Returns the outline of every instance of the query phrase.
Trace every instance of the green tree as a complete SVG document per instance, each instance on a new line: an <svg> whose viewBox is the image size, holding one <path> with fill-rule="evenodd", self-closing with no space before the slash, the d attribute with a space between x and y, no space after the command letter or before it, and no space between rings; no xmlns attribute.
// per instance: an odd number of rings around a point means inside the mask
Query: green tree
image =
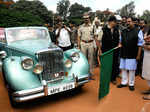
<svg viewBox="0 0 150 112"><path fill-rule="evenodd" d="M69 0L62 0L58 2L57 5L57 10L58 16L59 14L62 18L63 19L65 20L68 14L69 10L70 4Z"/></svg>
<svg viewBox="0 0 150 112"><path fill-rule="evenodd" d="M85 12L87 12L91 11L91 8L89 7L84 7L83 5L76 3L74 5L73 3L69 9L70 16L71 18L76 17L77 17L81 18Z"/></svg>
<svg viewBox="0 0 150 112"><path fill-rule="evenodd" d="M69 9L69 15L68 19L73 22L77 25L81 24L82 22L82 17L85 12L90 12L91 10L91 8L89 7L84 7L83 5L76 3L74 3L74 5L73 3Z"/></svg>
<svg viewBox="0 0 150 112"><path fill-rule="evenodd" d="M30 1L24 0L20 0L18 1L12 5L11 5L10 9L19 11L23 12L21 11L26 12L28 12L34 16L35 16L35 15L40 17L45 23L49 23L52 22L53 13L52 11L48 11L48 10L44 4L38 0Z"/></svg>
<svg viewBox="0 0 150 112"><path fill-rule="evenodd" d="M145 20L149 23L147 24L150 24L150 11L149 10L145 10L140 18Z"/></svg>
<svg viewBox="0 0 150 112"><path fill-rule="evenodd" d="M131 1L131 2L122 7L121 9L117 10L117 14L119 14L121 16L130 16L134 17L136 13L134 11L135 8L134 1Z"/></svg>
<svg viewBox="0 0 150 112"><path fill-rule="evenodd" d="M40 26L44 24L43 20L38 16L33 16L33 15L29 13L24 11L24 12L17 11L15 10L10 13L10 10L8 9L1 9L0 12L0 19L1 17L0 22L0 27L11 27L26 26Z"/></svg>

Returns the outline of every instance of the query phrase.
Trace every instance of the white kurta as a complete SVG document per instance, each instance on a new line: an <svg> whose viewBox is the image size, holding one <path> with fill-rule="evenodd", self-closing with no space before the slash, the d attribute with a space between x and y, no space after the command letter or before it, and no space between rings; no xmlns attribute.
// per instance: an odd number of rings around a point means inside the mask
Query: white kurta
<svg viewBox="0 0 150 112"><path fill-rule="evenodd" d="M147 80L150 80L150 51L146 50L144 50L144 54L143 67L142 77Z"/></svg>

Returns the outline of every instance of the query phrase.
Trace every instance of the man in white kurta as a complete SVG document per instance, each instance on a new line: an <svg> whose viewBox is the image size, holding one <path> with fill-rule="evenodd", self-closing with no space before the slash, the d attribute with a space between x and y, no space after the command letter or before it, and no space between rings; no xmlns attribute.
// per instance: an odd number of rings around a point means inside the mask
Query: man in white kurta
<svg viewBox="0 0 150 112"><path fill-rule="evenodd" d="M141 49L143 45L144 40L143 39L143 35L142 31L141 31L134 26L133 22L131 17L130 16L127 20L128 29L126 29L122 32L120 40L122 46L121 49L121 55L120 64L120 68L122 72L122 77L121 84L117 86L119 88L126 87L128 83L129 85L129 90L134 91L135 77L135 72L137 65L137 60L140 59L141 51ZM129 79L128 76L128 72L129 74Z"/></svg>

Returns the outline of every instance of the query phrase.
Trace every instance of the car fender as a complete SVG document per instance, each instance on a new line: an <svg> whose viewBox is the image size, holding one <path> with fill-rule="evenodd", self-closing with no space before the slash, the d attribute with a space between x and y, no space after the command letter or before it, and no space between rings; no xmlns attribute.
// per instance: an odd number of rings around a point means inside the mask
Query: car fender
<svg viewBox="0 0 150 112"><path fill-rule="evenodd" d="M2 66L4 71L3 71L5 75L6 80L9 85L13 90L18 91L28 89L35 88L41 86L40 80L37 75L36 75L31 71L33 70L29 70L29 71L23 69L21 65L21 58L19 57L14 56L7 58L3 60L3 64Z"/></svg>
<svg viewBox="0 0 150 112"><path fill-rule="evenodd" d="M73 60L71 58L71 56L74 52L78 52L80 56L80 59L76 62L74 62L72 61L72 67L68 69L66 67L65 69L69 74L73 74L79 76L80 78L80 76L89 74L89 67L88 60L87 59L81 51L77 49L70 49L72 50L68 50L64 52L64 61L66 61L68 59Z"/></svg>

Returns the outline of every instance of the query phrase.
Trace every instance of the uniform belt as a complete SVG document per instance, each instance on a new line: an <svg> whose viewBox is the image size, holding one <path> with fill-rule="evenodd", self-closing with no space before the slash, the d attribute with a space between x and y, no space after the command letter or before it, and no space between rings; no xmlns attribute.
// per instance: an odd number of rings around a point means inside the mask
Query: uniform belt
<svg viewBox="0 0 150 112"><path fill-rule="evenodd" d="M89 43L93 42L93 40L82 40L82 42Z"/></svg>

